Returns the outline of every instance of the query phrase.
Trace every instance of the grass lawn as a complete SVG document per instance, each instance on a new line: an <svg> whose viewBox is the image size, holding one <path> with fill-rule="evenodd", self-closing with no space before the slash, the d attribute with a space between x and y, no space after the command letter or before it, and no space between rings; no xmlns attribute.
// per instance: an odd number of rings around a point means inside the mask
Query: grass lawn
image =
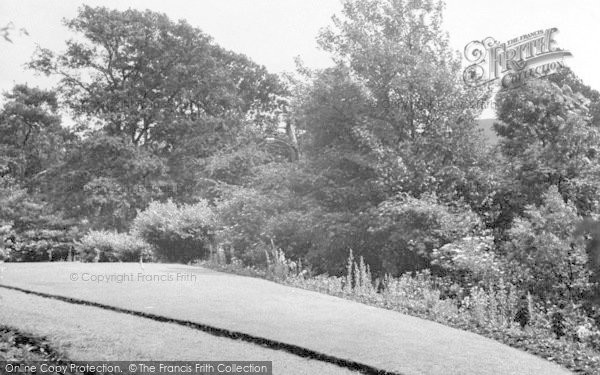
<svg viewBox="0 0 600 375"><path fill-rule="evenodd" d="M569 374L567 370L542 359L475 334L450 328L436 323L322 294L289 287L263 280L216 272L198 267L168 264L146 264L142 270L139 264L15 263L4 265L3 278L0 283L37 291L102 303L108 305L206 324L301 346L319 352L399 373L476 375L517 374ZM92 275L134 274L134 282L103 282L81 281L83 274ZM175 281L135 281L138 273L151 276L180 275L194 275L193 280ZM10 299L5 297L3 303L10 302L15 296L14 291ZM94 325L97 319L89 318L88 324ZM78 281L71 281L72 274L77 274ZM124 319L140 319L119 314ZM33 324L34 317L23 322ZM70 319L74 314L64 312ZM157 339L155 334L148 342Z"/></svg>
<svg viewBox="0 0 600 375"><path fill-rule="evenodd" d="M0 289L0 320L23 332L39 337L44 337L68 359L76 361L112 360L230 360L273 361L274 374L284 375L289 374L311 375L318 374L351 374L355 372L329 364L306 359L290 354L239 341L214 336L189 328L104 310L99 308L71 304L64 302L34 296L14 291ZM49 358L35 351L29 352L11 342L7 339L2 342L0 333L0 361L4 352L8 353L7 360L43 360Z"/></svg>

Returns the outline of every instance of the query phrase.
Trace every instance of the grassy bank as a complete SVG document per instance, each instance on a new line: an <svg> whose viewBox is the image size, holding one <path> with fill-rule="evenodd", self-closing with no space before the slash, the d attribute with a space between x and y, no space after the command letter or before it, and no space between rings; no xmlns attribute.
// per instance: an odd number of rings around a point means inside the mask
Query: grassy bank
<svg viewBox="0 0 600 375"><path fill-rule="evenodd" d="M514 319L520 307L518 293L512 286L500 283L486 288L475 286L468 291L468 296L460 299L448 297L439 279L432 276L426 271L412 275L404 275L398 278L373 279L368 268L362 260L356 261L350 257L345 277L336 277L324 275L314 276L294 263L287 260L282 252L277 252L270 257L268 268L245 267L236 259L228 263L220 256L200 264L205 267L246 276L264 278L287 285L327 294L381 308L387 309L433 321L456 328L476 333L543 358L581 374L600 375L600 351L598 350L596 332L588 331L567 322L567 334L558 340L553 333L548 312L533 304L528 305L530 320L523 329Z"/></svg>
<svg viewBox="0 0 600 375"><path fill-rule="evenodd" d="M59 359L65 361L158 361L162 360L175 361L204 360L273 361L274 375L292 374L297 375L350 375L356 372L332 364L300 357L283 351L271 349L239 340L216 336L191 328L83 305L77 305L0 288L0 298L3 304L0 310L0 322L11 322L5 337L0 338L0 360L8 360L26 364L34 361ZM44 348L45 356L37 348ZM10 358L4 354L11 351Z"/></svg>

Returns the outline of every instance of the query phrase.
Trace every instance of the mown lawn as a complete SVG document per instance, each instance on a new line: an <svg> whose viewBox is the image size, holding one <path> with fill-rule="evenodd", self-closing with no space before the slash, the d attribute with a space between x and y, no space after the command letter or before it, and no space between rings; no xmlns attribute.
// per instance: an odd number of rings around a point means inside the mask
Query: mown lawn
<svg viewBox="0 0 600 375"><path fill-rule="evenodd" d="M198 267L168 264L146 264L143 269L137 264L115 263L107 264L49 263L5 264L3 284L105 304L205 324L297 345L341 358L349 359L375 367L401 373L444 374L565 374L570 373L554 364L472 333L454 329L429 321L317 293L285 286L263 280L216 272ZM136 275L141 272L146 275L186 274L195 276L194 281L121 282L87 282L70 280L71 274L113 274L132 273ZM66 305L63 317L71 318L80 314L68 313L77 306ZM150 344L162 340L155 334L145 340ZM84 321L93 326L98 319L89 318ZM103 327L111 324L112 319L99 324ZM23 324L34 321L35 317L31 316ZM178 347L177 341L169 345ZM11 298L17 296L12 291Z"/></svg>
<svg viewBox="0 0 600 375"><path fill-rule="evenodd" d="M326 375L351 374L355 372L329 364L306 359L290 354L239 341L213 336L203 332L173 324L156 322L151 320L82 305L75 305L64 302L38 297L0 288L0 321L11 324L12 331L26 332L30 337L46 337L41 343L53 346L60 349L62 358L77 361L124 360L257 360L273 361L274 374L283 375L292 374L307 375L322 374ZM10 339L15 336L7 332L0 341L0 361L5 352L6 360L25 361L48 360L57 355L45 355L33 347L27 348Z"/></svg>

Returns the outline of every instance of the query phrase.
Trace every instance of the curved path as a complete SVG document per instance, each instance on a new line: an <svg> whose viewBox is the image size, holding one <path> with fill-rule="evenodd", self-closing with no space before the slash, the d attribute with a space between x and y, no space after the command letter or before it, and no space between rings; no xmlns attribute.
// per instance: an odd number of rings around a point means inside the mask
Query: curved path
<svg viewBox="0 0 600 375"><path fill-rule="evenodd" d="M221 273L197 267L169 264L145 264L142 268L139 264L21 263L5 263L0 274L0 284L55 295L84 300L131 310L208 325L303 347L313 351L401 374L448 374L465 375L504 374L508 375L543 374L571 374L567 370L542 359L475 334L447 327L436 323L322 294L289 287L263 280Z"/></svg>

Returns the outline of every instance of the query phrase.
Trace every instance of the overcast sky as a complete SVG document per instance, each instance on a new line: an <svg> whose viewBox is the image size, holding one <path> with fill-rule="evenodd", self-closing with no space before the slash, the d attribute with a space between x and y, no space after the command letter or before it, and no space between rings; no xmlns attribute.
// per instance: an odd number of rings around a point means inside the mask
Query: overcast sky
<svg viewBox="0 0 600 375"><path fill-rule="evenodd" d="M330 17L341 9L340 0L110 0L0 0L0 26L12 21L17 28L26 28L30 36L15 36L13 44L1 42L0 67L0 91L6 91L16 83L26 82L48 88L51 82L24 69L23 65L32 55L36 44L60 51L70 36L60 19L75 17L80 4L101 5L117 9L136 8L164 12L173 19L184 19L214 37L215 41L223 47L245 54L258 63L264 65L272 72L290 71L294 69L294 57L299 55L308 67L326 67L331 63L327 54L317 49L315 38L319 30L330 23ZM449 32L453 48L461 51L468 42L491 36L502 42L541 29L556 27L560 30L555 39L559 47L571 51L573 56L565 61L585 82L595 88L600 90L600 71L597 59L600 55L597 51L600 44L600 2L593 0L521 0L517 1L479 0L448 0L445 13L445 29Z"/></svg>

